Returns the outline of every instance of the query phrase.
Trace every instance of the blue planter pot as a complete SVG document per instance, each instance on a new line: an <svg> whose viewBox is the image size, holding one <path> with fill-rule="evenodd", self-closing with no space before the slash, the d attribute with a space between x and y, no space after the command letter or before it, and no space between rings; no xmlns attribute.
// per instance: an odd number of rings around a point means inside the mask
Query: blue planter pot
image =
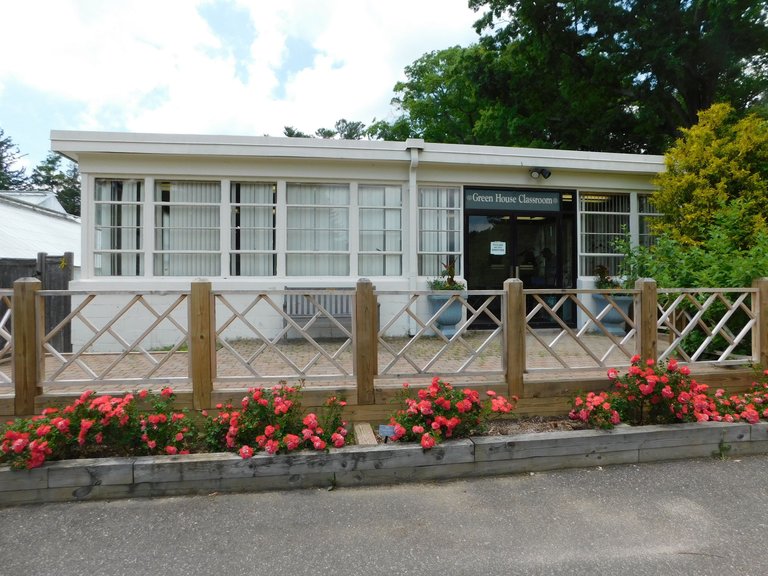
<svg viewBox="0 0 768 576"><path fill-rule="evenodd" d="M456 326L462 319L463 304L459 301L455 299L440 315L436 320L436 324L440 327L441 332L447 337L451 337L456 334ZM432 294L427 297L430 303L431 313L433 317L447 301L451 298L450 294L443 295L441 294Z"/></svg>
<svg viewBox="0 0 768 576"><path fill-rule="evenodd" d="M621 336L626 335L626 320L616 308L612 307L610 311L603 317L601 321L610 334ZM629 317L629 308L633 301L633 296L629 295L613 295L612 299L621 309ZM606 298L600 294L594 294L593 298L597 306L595 311L596 315L608 305Z"/></svg>

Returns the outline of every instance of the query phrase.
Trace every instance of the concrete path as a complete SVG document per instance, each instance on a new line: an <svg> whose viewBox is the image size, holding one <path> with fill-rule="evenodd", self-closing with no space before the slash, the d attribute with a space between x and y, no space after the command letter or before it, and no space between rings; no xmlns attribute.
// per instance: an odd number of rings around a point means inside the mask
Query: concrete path
<svg viewBox="0 0 768 576"><path fill-rule="evenodd" d="M222 574L349 575L578 575L625 574L634 576L717 575L764 576L765 536L768 531L768 456L727 460L702 460L573 470L444 483L353 489L321 490L44 505L0 509L0 575L200 575Z"/></svg>

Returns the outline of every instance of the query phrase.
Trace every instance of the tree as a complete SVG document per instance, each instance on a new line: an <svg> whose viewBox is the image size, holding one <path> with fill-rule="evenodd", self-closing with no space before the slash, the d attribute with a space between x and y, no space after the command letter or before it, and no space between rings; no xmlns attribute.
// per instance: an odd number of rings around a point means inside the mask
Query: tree
<svg viewBox="0 0 768 576"><path fill-rule="evenodd" d="M473 76L475 70L479 69L486 52L482 47L463 48L456 46L450 48L427 53L405 69L406 81L395 84L396 97L391 102L405 112L412 131L427 140L448 143L479 143L473 130L482 113Z"/></svg>
<svg viewBox="0 0 768 576"><path fill-rule="evenodd" d="M336 138L354 140L362 139L367 134L365 124L358 121L348 121L345 119L339 119L335 124L335 128L318 128L315 132L315 136L309 135L291 126L284 126L284 135L288 137L296 137L309 138L316 137L324 139L331 139Z"/></svg>
<svg viewBox="0 0 768 576"><path fill-rule="evenodd" d="M297 129L292 126L285 126L284 128L283 135L287 137L306 138L311 138L311 136Z"/></svg>
<svg viewBox="0 0 768 576"><path fill-rule="evenodd" d="M552 2L537 0L469 0L470 7L484 11L475 27L482 36L479 46L452 48L427 54L406 69L408 80L395 86L395 101L416 134L435 141L582 149L624 152L662 152L678 134L678 128L694 125L698 111L718 101L730 101L740 112L765 100L768 83L768 12L765 0L700 0L696 2L664 0L613 2L590 0Z"/></svg>
<svg viewBox="0 0 768 576"><path fill-rule="evenodd" d="M419 137L405 116L401 116L393 121L389 122L385 120L377 120L374 118L371 124L366 130L365 134L368 138L376 140L399 141L404 141L410 138L414 138Z"/></svg>
<svg viewBox="0 0 768 576"><path fill-rule="evenodd" d="M666 171L660 174L654 182L659 187L653 198L653 203L664 215L662 221L655 227L657 232L664 232L674 239L688 245L700 245L710 236L709 231L715 221L726 218L730 225L721 228L730 234L729 243L742 249L748 249L754 245L758 234L765 232L768 219L768 118L753 114L740 119L732 107L726 104L717 104L699 114L699 123L683 131L683 135L668 151L665 158Z"/></svg>
<svg viewBox="0 0 768 576"><path fill-rule="evenodd" d="M62 157L57 153L49 152L48 156L36 167L30 178L31 184L36 188L54 192L57 198L67 213L80 216L80 178L78 166L70 161L66 169L62 171L61 164Z"/></svg>
<svg viewBox="0 0 768 576"><path fill-rule="evenodd" d="M318 128L315 133L315 136L322 139L330 139L334 138L337 134L335 130L328 128Z"/></svg>
<svg viewBox="0 0 768 576"><path fill-rule="evenodd" d="M365 134L365 124L359 121L348 121L345 119L339 119L335 124L335 130L340 139L355 140L362 139Z"/></svg>
<svg viewBox="0 0 768 576"><path fill-rule="evenodd" d="M24 167L15 167L18 161L23 157L18 148L13 142L10 136L5 136L4 131L0 128L0 190L15 190L27 188L27 180Z"/></svg>

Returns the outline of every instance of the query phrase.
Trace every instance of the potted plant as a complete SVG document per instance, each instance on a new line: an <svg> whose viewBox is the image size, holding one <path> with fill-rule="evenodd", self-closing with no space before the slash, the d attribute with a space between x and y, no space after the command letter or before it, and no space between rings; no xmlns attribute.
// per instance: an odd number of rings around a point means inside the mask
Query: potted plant
<svg viewBox="0 0 768 576"><path fill-rule="evenodd" d="M458 294L431 294L427 297L430 304L432 317L438 315L435 321L444 335L450 338L457 332L455 326L462 320L463 305ZM455 279L456 269L456 261L452 256L443 266L440 276L428 281L429 289L433 291L464 291L466 287L465 282ZM450 301L446 308L445 305Z"/></svg>
<svg viewBox="0 0 768 576"><path fill-rule="evenodd" d="M622 312L628 316L633 299L633 295L621 294L612 294L609 296L615 305L609 303L608 298L605 294L593 294L593 299L596 304L596 314L598 314L606 308L606 306L610 306L610 310L601 320L607 331L612 334L621 336L626 333L625 327L626 320ZM631 286L627 286L628 279L622 281L615 277L610 276L608 268L603 265L599 265L594 268L593 273L596 277L595 284L595 288L603 290L612 290L620 288L631 288L634 284L634 279Z"/></svg>

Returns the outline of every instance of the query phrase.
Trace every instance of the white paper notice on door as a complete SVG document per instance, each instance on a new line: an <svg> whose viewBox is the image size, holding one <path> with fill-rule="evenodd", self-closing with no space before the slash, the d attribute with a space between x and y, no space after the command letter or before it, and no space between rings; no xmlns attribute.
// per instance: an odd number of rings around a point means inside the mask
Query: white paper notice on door
<svg viewBox="0 0 768 576"><path fill-rule="evenodd" d="M492 241L490 244L490 254L492 255L501 256L506 255L506 242L500 241Z"/></svg>

